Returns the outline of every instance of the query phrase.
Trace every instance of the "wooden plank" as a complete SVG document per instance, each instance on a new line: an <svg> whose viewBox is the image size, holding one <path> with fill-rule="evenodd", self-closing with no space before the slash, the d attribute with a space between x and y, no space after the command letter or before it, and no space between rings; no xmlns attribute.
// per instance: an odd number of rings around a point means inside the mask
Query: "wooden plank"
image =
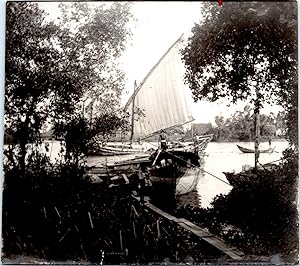
<svg viewBox="0 0 300 266"><path fill-rule="evenodd" d="M149 200L150 200L150 197L148 196L144 196L144 205L147 205ZM131 195L133 198L140 202L140 196L135 195Z"/></svg>
<svg viewBox="0 0 300 266"><path fill-rule="evenodd" d="M212 237L208 237L210 238L204 237L205 241L209 242L211 244L219 249L223 250L224 251L231 250L234 248L227 246L229 245L227 245L221 240L214 236Z"/></svg>
<svg viewBox="0 0 300 266"><path fill-rule="evenodd" d="M122 176L124 179L126 184L129 184L129 180L126 175L126 174L123 173Z"/></svg>
<svg viewBox="0 0 300 266"><path fill-rule="evenodd" d="M208 237L212 237L213 235L206 230L201 228L193 223L183 218L178 219L184 224L188 226L188 227L192 229L200 235Z"/></svg>
<svg viewBox="0 0 300 266"><path fill-rule="evenodd" d="M212 237L213 235L207 232L202 232L205 230L197 230L193 228L192 228L187 225L183 223L180 223L181 226L187 230L188 230L195 234L196 235L201 238L208 237Z"/></svg>
<svg viewBox="0 0 300 266"><path fill-rule="evenodd" d="M232 247L228 245L222 240L212 234L208 232L204 229L183 218L179 219L165 212L146 201L145 206L149 208L167 219L175 222L182 227L187 230L194 234L204 241L213 246L228 256L232 259L237 260L242 260L242 258L243 252L240 251L234 247Z"/></svg>
<svg viewBox="0 0 300 266"><path fill-rule="evenodd" d="M214 236L215 237L208 237L210 238L204 237L203 240L207 242L221 251L226 254L230 257L235 260L242 260L242 257L238 254L243 254L240 251L236 252L237 249L229 246L223 241Z"/></svg>
<svg viewBox="0 0 300 266"><path fill-rule="evenodd" d="M147 202L145 205L162 216L168 219L169 220L173 221L177 223L179 222L179 219L165 212L151 204L152 203Z"/></svg>

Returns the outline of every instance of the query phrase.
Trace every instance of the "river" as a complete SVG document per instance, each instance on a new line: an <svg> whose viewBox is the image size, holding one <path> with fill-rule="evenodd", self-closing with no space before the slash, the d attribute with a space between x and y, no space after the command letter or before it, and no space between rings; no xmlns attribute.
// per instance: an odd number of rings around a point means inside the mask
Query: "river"
<svg viewBox="0 0 300 266"><path fill-rule="evenodd" d="M203 173L199 181L197 188L197 192L201 199L201 207L208 207L213 198L220 193L226 194L231 190L231 186L219 180L211 175L212 174L226 182L228 182L222 172L232 172L230 171L241 172L243 165L249 165L254 166L254 154L243 153L237 148L236 144L245 147L254 149L254 144L247 142L225 143L218 143L212 142L208 144L206 151L207 155L206 157L205 155L203 168L207 173ZM275 161L281 158L283 152L288 146L288 141L274 141L271 146L276 147L273 153L261 153L258 161L263 164ZM261 149L268 148L269 144L267 142L259 144Z"/></svg>
<svg viewBox="0 0 300 266"><path fill-rule="evenodd" d="M228 184L223 172L229 172L233 171L238 172L242 170L243 165L247 165L254 166L254 154L249 154L243 153L237 148L236 144L249 148L254 148L254 144L249 142L230 142L222 143L210 142L205 151L206 154L203 156L202 165L203 171L197 186L197 191L188 195L179 197L178 200L180 204L200 205L203 207L208 207L215 196L219 194L225 194L229 193L232 187ZM276 147L273 153L261 153L258 161L263 164L281 159L282 151L288 147L288 141L273 141L272 147ZM128 159L134 156L114 156L106 157L94 156L87 158L87 164L90 166L99 166L112 162ZM52 159L57 158L60 146L58 141L50 141L49 146L51 157ZM267 142L259 144L261 149L268 148L269 144ZM149 147L153 147L153 144L149 144Z"/></svg>

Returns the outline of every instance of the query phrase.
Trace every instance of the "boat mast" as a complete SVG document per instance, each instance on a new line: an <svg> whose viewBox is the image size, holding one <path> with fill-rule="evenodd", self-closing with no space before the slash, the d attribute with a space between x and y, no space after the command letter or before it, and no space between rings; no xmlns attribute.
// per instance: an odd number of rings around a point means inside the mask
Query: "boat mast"
<svg viewBox="0 0 300 266"><path fill-rule="evenodd" d="M137 86L136 79L134 82L134 91L132 101L132 112L131 129L130 142L131 144L133 143L134 127L134 116L135 100L135 93Z"/></svg>

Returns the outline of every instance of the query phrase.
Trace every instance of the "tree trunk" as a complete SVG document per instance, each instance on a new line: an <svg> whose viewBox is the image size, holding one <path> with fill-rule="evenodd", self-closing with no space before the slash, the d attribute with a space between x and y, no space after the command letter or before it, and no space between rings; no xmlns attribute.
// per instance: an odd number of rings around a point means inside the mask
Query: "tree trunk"
<svg viewBox="0 0 300 266"><path fill-rule="evenodd" d="M21 139L19 143L20 143L20 150L19 163L20 169L22 174L25 174L25 166L26 150L26 146L27 142L26 140L28 139Z"/></svg>
<svg viewBox="0 0 300 266"><path fill-rule="evenodd" d="M89 120L90 124L90 128L92 128L93 123L92 125L93 117L93 109L94 99L91 103L90 116L90 122Z"/></svg>
<svg viewBox="0 0 300 266"><path fill-rule="evenodd" d="M254 168L255 166L255 171L257 171L257 167L259 156L259 139L260 131L259 133L260 115L259 104L258 100L256 100L254 110L254 121L255 139L255 163Z"/></svg>

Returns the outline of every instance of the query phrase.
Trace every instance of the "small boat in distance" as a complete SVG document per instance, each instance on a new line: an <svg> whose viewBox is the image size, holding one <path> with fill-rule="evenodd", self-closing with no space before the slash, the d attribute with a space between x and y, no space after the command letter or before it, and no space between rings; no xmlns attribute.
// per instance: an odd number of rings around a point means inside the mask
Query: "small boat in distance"
<svg viewBox="0 0 300 266"><path fill-rule="evenodd" d="M237 146L241 152L246 153L255 153L255 150L253 149L245 148L239 145L237 145ZM271 148L270 146L270 148L261 150L259 150L259 153L272 153L275 149L275 147Z"/></svg>

